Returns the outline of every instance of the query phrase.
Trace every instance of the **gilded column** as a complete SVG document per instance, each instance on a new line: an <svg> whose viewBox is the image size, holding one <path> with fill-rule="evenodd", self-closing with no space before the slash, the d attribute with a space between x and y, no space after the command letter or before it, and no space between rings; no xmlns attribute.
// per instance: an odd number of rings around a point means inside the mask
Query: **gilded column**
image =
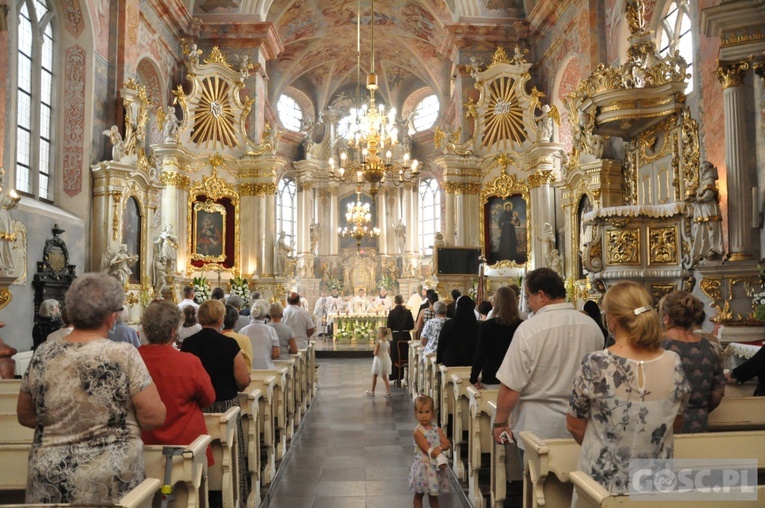
<svg viewBox="0 0 765 508"><path fill-rule="evenodd" d="M723 87L725 126L725 154L727 173L728 196L736 198L728 200L729 257L730 261L752 259L753 255L751 226L752 222L751 182L746 165L747 158L746 151L750 149L747 142L745 119L745 93L743 81L750 66L746 61L733 64L720 65L717 70L717 76Z"/></svg>
<svg viewBox="0 0 765 508"><path fill-rule="evenodd" d="M178 246L184 246L188 245L186 222L188 195L190 184L189 177L177 171L173 168L163 167L159 180L165 185L161 192L161 204L163 223L162 227L171 224L178 239ZM179 248L174 269L176 273L185 271L187 259L187 253L185 248Z"/></svg>

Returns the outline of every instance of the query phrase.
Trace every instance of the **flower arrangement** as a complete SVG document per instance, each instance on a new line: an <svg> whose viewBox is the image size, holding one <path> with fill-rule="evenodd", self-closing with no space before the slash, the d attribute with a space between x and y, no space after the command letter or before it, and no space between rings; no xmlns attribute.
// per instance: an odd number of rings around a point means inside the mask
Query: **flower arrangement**
<svg viewBox="0 0 765 508"><path fill-rule="evenodd" d="M386 291L391 291L396 283L396 280L389 274L385 274L381 276L378 282L378 287L386 289Z"/></svg>
<svg viewBox="0 0 765 508"><path fill-rule="evenodd" d="M477 297L478 281L475 277L471 281L471 285L469 289L468 290L468 295L471 299L475 301Z"/></svg>
<svg viewBox="0 0 765 508"><path fill-rule="evenodd" d="M335 277L329 277L329 278L325 284L326 288L330 291L335 290L341 291L342 289L342 285L340 281Z"/></svg>
<svg viewBox="0 0 765 508"><path fill-rule="evenodd" d="M192 283L195 293L194 302L200 304L207 300L211 297L211 291L210 286L207 280L203 275L199 277L193 277Z"/></svg>
<svg viewBox="0 0 765 508"><path fill-rule="evenodd" d="M250 295L248 281L240 276L236 276L231 282L231 294L239 296L243 302L243 308L249 307L250 303Z"/></svg>
<svg viewBox="0 0 765 508"><path fill-rule="evenodd" d="M754 296L752 298L755 309L754 316L757 321L761 322L765 322L765 291L752 295Z"/></svg>

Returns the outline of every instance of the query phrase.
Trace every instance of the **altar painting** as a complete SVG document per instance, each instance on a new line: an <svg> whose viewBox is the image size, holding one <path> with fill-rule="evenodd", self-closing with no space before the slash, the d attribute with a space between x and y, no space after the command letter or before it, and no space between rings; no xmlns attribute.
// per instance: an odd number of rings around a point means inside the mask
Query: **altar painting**
<svg viewBox="0 0 765 508"><path fill-rule="evenodd" d="M527 242L528 218L526 202L521 193L505 197L493 196L488 198L484 206L485 234L485 250L488 254L487 261L491 266L503 261L520 265L526 263L528 248Z"/></svg>
<svg viewBox="0 0 765 508"><path fill-rule="evenodd" d="M141 278L141 267L140 263L141 245L141 221L140 208L137 199L131 196L126 202L122 217L122 244L127 245L127 252L131 261L128 265L131 271L128 281L129 284L140 284Z"/></svg>

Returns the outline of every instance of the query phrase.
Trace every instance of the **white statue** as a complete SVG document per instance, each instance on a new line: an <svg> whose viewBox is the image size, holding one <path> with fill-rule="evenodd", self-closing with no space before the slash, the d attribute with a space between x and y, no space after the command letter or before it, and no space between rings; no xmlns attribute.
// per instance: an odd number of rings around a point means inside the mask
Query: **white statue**
<svg viewBox="0 0 765 508"><path fill-rule="evenodd" d="M17 207L20 197L13 192L7 194L2 192L2 187L0 187L0 269L9 272L13 272L15 267L12 255L13 246L15 235L13 225L13 221L8 211Z"/></svg>
<svg viewBox="0 0 765 508"><path fill-rule="evenodd" d="M275 246L274 261L276 275L283 275L287 260L290 256L292 248L286 241L286 232L281 231Z"/></svg>
<svg viewBox="0 0 765 508"><path fill-rule="evenodd" d="M395 226L395 231L397 243L398 250L399 254L404 254L406 247L406 226L403 222L403 218L399 218L398 222Z"/></svg>
<svg viewBox="0 0 765 508"><path fill-rule="evenodd" d="M125 156L125 147L124 142L120 133L117 125L114 125L108 130L103 131L103 134L108 137L112 145L112 161L121 161Z"/></svg>
<svg viewBox="0 0 765 508"><path fill-rule="evenodd" d="M555 235L553 227L548 223L544 223L543 230L541 237L538 238L542 246L541 254L542 252L541 260L546 266L551 268L550 261L550 253L555 249Z"/></svg>
<svg viewBox="0 0 765 508"><path fill-rule="evenodd" d="M105 267L102 267L102 271L104 271L110 275L118 279L123 286L127 285L130 275L133 273L130 267L131 264L138 260L138 256L130 256L127 250L127 244L121 244L119 249L116 253L112 253L108 248L105 254L104 258L111 255L107 262Z"/></svg>
<svg viewBox="0 0 765 508"><path fill-rule="evenodd" d="M165 260L166 266L172 273L176 264L177 258L178 240L173 231L173 227L171 224L167 224L158 238L154 241L154 245L157 247L158 255L157 257Z"/></svg>
<svg viewBox="0 0 765 508"><path fill-rule="evenodd" d="M168 105L163 126L163 135L166 142L177 142L177 137L179 125L177 115L176 117L175 107Z"/></svg>
<svg viewBox="0 0 765 508"><path fill-rule="evenodd" d="M163 258L156 257L154 261L154 277L153 282L154 292L155 298L162 298L162 292L166 286L166 260Z"/></svg>
<svg viewBox="0 0 765 508"><path fill-rule="evenodd" d="M552 249L549 255L548 262L549 268L555 272L564 280L563 267L562 265L563 261L562 256L558 249Z"/></svg>
<svg viewBox="0 0 765 508"><path fill-rule="evenodd" d="M310 254L318 255L317 249L319 241L320 233L320 224L314 222L311 218L310 229Z"/></svg>
<svg viewBox="0 0 765 508"><path fill-rule="evenodd" d="M444 247L447 245L442 233L440 232L436 232L435 234L434 245L433 244L434 250L439 247Z"/></svg>
<svg viewBox="0 0 765 508"><path fill-rule="evenodd" d="M548 104L544 104L541 108L542 113L535 118L538 138L541 141L550 141L553 135L553 120L554 114Z"/></svg>
<svg viewBox="0 0 765 508"><path fill-rule="evenodd" d="M719 203L719 191L715 182L719 178L717 169L710 161L704 161L700 167L700 178L696 196L693 202L693 215L692 234L693 238L692 259L696 261L703 259L713 260L722 258L724 252L722 230L722 218Z"/></svg>

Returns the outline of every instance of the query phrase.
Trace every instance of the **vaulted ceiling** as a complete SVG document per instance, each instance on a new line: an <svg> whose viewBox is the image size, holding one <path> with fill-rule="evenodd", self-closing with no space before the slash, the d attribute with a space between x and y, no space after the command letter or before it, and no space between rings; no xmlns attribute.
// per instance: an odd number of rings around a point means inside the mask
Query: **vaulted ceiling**
<svg viewBox="0 0 765 508"><path fill-rule="evenodd" d="M194 7L194 15L204 22L205 16L225 14L253 14L273 27L284 50L267 64L269 97L273 102L287 87L293 87L305 93L314 102L317 112L324 108L341 92L354 95L357 82L357 29L360 25L361 47L361 64L360 81L363 92L366 73L370 70L371 38L371 24L374 19L375 70L378 75L381 99L388 104L401 104L410 93L428 86L442 99L448 98L453 67L458 61L461 40L468 39L472 45L474 32L491 34L487 39L518 40L512 32L525 24L524 6L522 0L381 0L374 2L374 18L370 0L246 0L200 0ZM492 51L495 45L492 41L485 50Z"/></svg>

